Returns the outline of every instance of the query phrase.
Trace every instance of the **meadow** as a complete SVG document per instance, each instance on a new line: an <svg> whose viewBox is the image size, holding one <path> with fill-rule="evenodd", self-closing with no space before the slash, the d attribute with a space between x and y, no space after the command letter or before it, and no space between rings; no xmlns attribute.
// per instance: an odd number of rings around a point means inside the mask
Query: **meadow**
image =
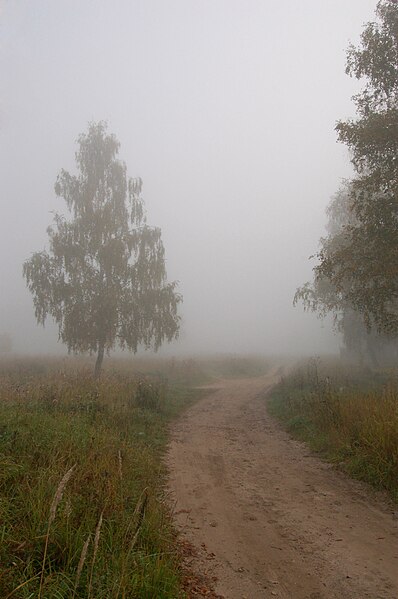
<svg viewBox="0 0 398 599"><path fill-rule="evenodd" d="M186 408L205 394L200 385L220 377L250 377L265 373L269 366L263 358L232 356L203 357L199 359L153 358L107 359L100 380L93 379L93 361L85 358L1 358L0 363L0 597L52 599L170 598L185 597L183 557L172 519L172 504L166 486L167 473L162 459L167 445L171 422Z"/></svg>
<svg viewBox="0 0 398 599"><path fill-rule="evenodd" d="M387 491L394 502L398 502L398 381L393 370L376 371L351 364L345 364L336 358L314 359L302 363L290 371L272 391L268 405L270 413L279 419L293 436L308 443L310 447L353 477L371 484L377 489Z"/></svg>
<svg viewBox="0 0 398 599"><path fill-rule="evenodd" d="M64 359L20 358L0 361L0 594L2 598L69 598L182 597L181 558L171 520L170 505L165 488L165 468L162 462L162 455L166 446L170 421L204 393L195 387L207 378L192 360L109 360L100 381L93 380L91 362L74 358Z"/></svg>

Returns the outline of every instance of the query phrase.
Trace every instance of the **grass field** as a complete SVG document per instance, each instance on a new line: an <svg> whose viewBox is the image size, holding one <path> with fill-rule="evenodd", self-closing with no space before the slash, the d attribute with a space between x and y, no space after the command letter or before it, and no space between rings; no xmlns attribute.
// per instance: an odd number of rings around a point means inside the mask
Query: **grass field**
<svg viewBox="0 0 398 599"><path fill-rule="evenodd" d="M194 361L177 361L119 360L109 361L100 382L93 381L91 363L80 360L19 359L0 361L0 597L41 597L50 599L79 597L100 599L142 597L176 598L181 596L180 558L172 525L164 485L165 470L161 459L167 439L169 421L202 394L195 386L207 378Z"/></svg>
<svg viewBox="0 0 398 599"><path fill-rule="evenodd" d="M320 453L328 460L337 464L353 477L368 482L378 489L387 490L394 501L398 501L398 385L396 377L392 372L375 372L350 365L345 366L338 360L329 359L324 361L314 360L303 363L282 379L281 383L274 389L269 400L269 412L280 420L290 433L309 444L311 448Z"/></svg>

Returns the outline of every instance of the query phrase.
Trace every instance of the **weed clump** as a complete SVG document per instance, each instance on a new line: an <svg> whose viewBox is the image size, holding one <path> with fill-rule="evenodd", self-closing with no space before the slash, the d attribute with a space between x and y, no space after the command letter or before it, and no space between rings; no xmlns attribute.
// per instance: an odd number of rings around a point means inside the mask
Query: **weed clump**
<svg viewBox="0 0 398 599"><path fill-rule="evenodd" d="M167 383L165 379L157 381L141 377L138 381L134 393L134 402L139 408L156 411L160 411L164 408L167 392Z"/></svg>

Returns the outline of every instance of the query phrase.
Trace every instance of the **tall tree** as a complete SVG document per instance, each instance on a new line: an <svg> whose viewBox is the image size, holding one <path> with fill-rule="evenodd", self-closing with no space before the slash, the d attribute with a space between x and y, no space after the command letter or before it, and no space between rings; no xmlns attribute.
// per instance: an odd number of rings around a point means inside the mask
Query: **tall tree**
<svg viewBox="0 0 398 599"><path fill-rule="evenodd" d="M396 0L381 0L377 5L376 13L377 21L368 23L362 34L360 47L349 47L346 73L359 79L365 79L364 89L354 99L358 116L357 120L340 121L337 125L339 140L348 145L357 175L352 184L352 201L358 222L347 230L345 243L333 254L321 257L321 270L334 281L336 287L344 286L349 289L349 298L353 305L363 316L369 327L373 324L381 331L391 334L398 333L398 4Z"/></svg>
<svg viewBox="0 0 398 599"><path fill-rule="evenodd" d="M326 229L328 234L320 240L320 250L317 255L321 262L313 268L314 277L312 283L308 282L296 291L294 303L302 302L305 310L316 312L321 318L330 313L333 315L335 327L342 335L344 345L349 355L354 356L361 360L368 360L373 366L377 366L380 358L387 353L388 349L395 352L395 345L389 337L378 332L375 326L371 327L366 326L363 317L353 305L350 299L350 289L348 281L341 282L340 286L335 285L335 280L325 272L324 266L330 256L334 256L347 242L352 228L359 224L353 207L352 190L352 183L346 182L332 199L326 211L328 219Z"/></svg>
<svg viewBox="0 0 398 599"><path fill-rule="evenodd" d="M382 0L377 4L376 13L377 20L366 25L361 36L361 43L358 48L351 46L348 51L346 73L366 81L363 90L353 98L357 112L357 119L339 122L336 127L339 140L347 145L357 174L350 186L351 209L355 217L331 243L323 244L318 255L319 263L315 270L315 278L326 280L336 294L342 294L352 309L362 315L368 329L375 328L381 333L395 336L398 332L398 4L397 0Z"/></svg>
<svg viewBox="0 0 398 599"><path fill-rule="evenodd" d="M120 144L114 135L108 134L106 122L90 123L87 133L80 134L76 156L78 176L62 170L56 181L54 192L65 200L70 218L55 213L53 225L48 228L49 250L35 253L23 266L23 273L33 297L36 318L43 326L48 314L53 317L59 328L59 337L67 346L69 351L97 353L95 375L99 376L104 355L116 346L128 349L135 353L140 346L157 350L165 340L170 341L178 336L179 326L178 306L182 297L176 292L176 282L166 282L165 256L160 229L147 225L141 192L142 180L127 178L126 165L117 158Z"/></svg>
<svg viewBox="0 0 398 599"><path fill-rule="evenodd" d="M316 256L322 260L313 269L314 277L312 282L307 282L297 290L294 299L294 304L302 302L305 310L316 312L322 318L331 312L336 328L343 333L343 338L346 346L356 346L357 329L351 326L353 309L347 297L347 289L342 285L337 288L331 277L323 271L322 266L329 256L335 254L341 246L345 244L347 228L356 221L352 206L351 195L351 185L346 181L332 199L326 210L328 219L326 227L327 235L320 239L320 250ZM351 336L354 331L355 338Z"/></svg>

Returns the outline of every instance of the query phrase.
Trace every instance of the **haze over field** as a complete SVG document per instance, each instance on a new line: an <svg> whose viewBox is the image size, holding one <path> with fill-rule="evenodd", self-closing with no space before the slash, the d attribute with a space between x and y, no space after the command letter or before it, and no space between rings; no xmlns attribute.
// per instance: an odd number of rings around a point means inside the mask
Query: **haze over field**
<svg viewBox="0 0 398 599"><path fill-rule="evenodd" d="M142 176L149 223L162 227L169 278L179 280L183 298L181 339L169 348L174 353L186 351L327 351L339 345L328 324L323 327L316 317L291 306L294 292L311 274L310 256L315 250L325 222L324 209L343 178L352 175L346 148L336 143L335 122L355 115L351 97L360 86L344 74L345 51L350 41L358 43L359 24L373 19L375 0L276 2L265 0L191 0L93 1L10 0L1 2L0 183L0 269L1 275L0 332L8 331L18 351L65 351L57 342L57 330L49 324L44 331L36 325L31 298L21 274L23 261L46 244L46 230L54 211L64 212L64 204L54 193L54 181L62 167L74 173L75 141L89 121L105 119L121 143L120 158L126 162L129 176Z"/></svg>

